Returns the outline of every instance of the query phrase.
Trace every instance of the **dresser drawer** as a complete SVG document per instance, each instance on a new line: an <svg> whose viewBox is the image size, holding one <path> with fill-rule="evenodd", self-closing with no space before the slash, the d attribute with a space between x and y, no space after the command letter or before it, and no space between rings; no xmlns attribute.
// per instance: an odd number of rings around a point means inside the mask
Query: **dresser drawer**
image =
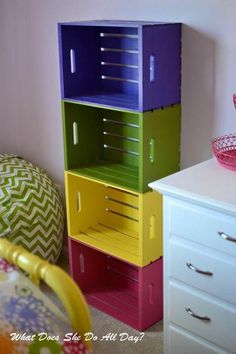
<svg viewBox="0 0 236 354"><path fill-rule="evenodd" d="M172 322L191 332L204 338L222 347L235 353L236 345L235 325L236 321L236 307L228 305L202 293L196 291L175 281L171 281L169 284L169 313L168 315ZM192 316L194 315L202 317L200 319Z"/></svg>
<svg viewBox="0 0 236 354"><path fill-rule="evenodd" d="M232 255L236 257L236 243L232 240L236 241L236 218L232 216L226 215L195 205L186 203L179 201L171 200L169 206L169 212L170 220L169 224L170 238L173 234L186 238L195 242ZM222 232L225 234L220 236L218 232ZM224 239L223 236L227 238L227 234L229 239Z"/></svg>
<svg viewBox="0 0 236 354"><path fill-rule="evenodd" d="M232 354L232 352L227 351L214 345L206 341L199 337L197 337L181 329L170 326L169 331L170 347L167 353L170 354Z"/></svg>
<svg viewBox="0 0 236 354"><path fill-rule="evenodd" d="M234 304L236 304L236 280L235 276L236 272L236 258L230 257L225 254L218 254L209 249L203 249L192 244L191 246L181 242L172 239L169 244L170 250L169 278L174 278L216 296Z"/></svg>

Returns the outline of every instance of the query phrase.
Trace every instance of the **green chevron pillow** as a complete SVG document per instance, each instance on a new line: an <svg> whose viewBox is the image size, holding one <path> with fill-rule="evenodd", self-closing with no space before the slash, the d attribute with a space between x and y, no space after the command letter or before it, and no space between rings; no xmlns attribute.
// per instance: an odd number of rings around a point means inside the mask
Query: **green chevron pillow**
<svg viewBox="0 0 236 354"><path fill-rule="evenodd" d="M64 214L63 207L59 193L45 171L24 160L24 159L16 155L6 154L0 155L0 237L5 237L10 241L25 248L30 251L53 263L57 261L62 247L64 226Z"/></svg>

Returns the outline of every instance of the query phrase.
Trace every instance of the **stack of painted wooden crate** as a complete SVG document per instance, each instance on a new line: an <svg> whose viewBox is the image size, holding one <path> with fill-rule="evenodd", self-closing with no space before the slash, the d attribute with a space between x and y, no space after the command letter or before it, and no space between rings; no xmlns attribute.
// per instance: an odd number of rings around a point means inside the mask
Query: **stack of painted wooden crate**
<svg viewBox="0 0 236 354"><path fill-rule="evenodd" d="M70 273L83 291L90 304L139 330L143 330L162 318L162 200L160 195L151 191L148 187L149 182L175 172L179 169L180 149L181 24L123 21L88 21L59 24L59 37L62 107L64 139L66 196L67 208Z"/></svg>

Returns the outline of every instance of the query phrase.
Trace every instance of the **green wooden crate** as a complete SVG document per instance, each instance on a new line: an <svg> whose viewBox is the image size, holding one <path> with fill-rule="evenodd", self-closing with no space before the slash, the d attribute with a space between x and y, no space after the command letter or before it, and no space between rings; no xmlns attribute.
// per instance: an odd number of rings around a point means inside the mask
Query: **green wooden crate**
<svg viewBox="0 0 236 354"><path fill-rule="evenodd" d="M141 113L137 113L69 102L67 101L62 101L64 140L65 164L65 169L89 177L143 193L148 190L148 183L152 181L163 177L179 170L180 144L180 105L171 106L161 109Z"/></svg>

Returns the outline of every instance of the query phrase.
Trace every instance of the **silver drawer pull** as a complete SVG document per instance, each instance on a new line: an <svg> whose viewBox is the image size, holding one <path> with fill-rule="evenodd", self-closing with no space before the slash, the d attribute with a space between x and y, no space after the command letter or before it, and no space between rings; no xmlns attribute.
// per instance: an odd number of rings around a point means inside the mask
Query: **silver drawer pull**
<svg viewBox="0 0 236 354"><path fill-rule="evenodd" d="M209 317L205 316L200 316L194 313L191 309L192 308L185 308L186 312L193 317L198 319L204 321L210 322L211 320Z"/></svg>
<svg viewBox="0 0 236 354"><path fill-rule="evenodd" d="M220 236L224 239L232 242L236 242L236 237L233 237L228 235L223 232L218 231L219 236Z"/></svg>
<svg viewBox="0 0 236 354"><path fill-rule="evenodd" d="M191 264L192 263L187 262L186 265L189 269L198 273L209 276L213 276L213 273L209 271L204 271L198 268Z"/></svg>

